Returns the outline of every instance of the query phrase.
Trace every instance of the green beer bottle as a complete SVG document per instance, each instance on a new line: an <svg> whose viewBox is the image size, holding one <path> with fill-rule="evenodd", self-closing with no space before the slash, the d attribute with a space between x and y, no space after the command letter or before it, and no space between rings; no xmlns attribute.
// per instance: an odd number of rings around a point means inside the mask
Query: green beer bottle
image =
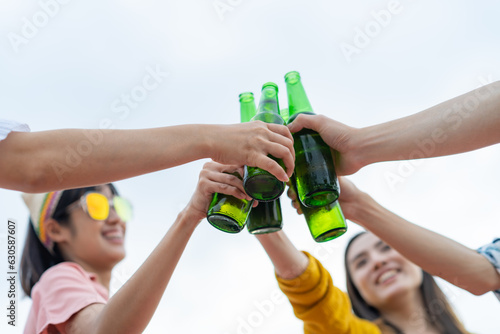
<svg viewBox="0 0 500 334"><path fill-rule="evenodd" d="M238 233L244 228L253 204L253 200L240 199L233 196L220 193L214 193L214 194L207 213L207 219L212 226L222 231L230 233ZM242 179L241 176L236 172L232 173L228 173Z"/></svg>
<svg viewBox="0 0 500 334"><path fill-rule="evenodd" d="M209 206L207 216L207 220L215 227L220 230L230 233L239 233L244 227L248 218L249 213L253 205L253 201L242 200L229 195L219 193L215 193ZM239 95L240 107L240 114L241 122L247 122L255 115L256 110L253 93L249 92L244 92ZM240 175L236 172L231 174L241 179L242 179Z"/></svg>
<svg viewBox="0 0 500 334"><path fill-rule="evenodd" d="M336 238L344 234L347 230L347 226L339 203L336 201L325 206L317 208L310 208L306 207L301 204L301 208L304 214L308 226L312 236L316 242L325 242Z"/></svg>
<svg viewBox="0 0 500 334"><path fill-rule="evenodd" d="M339 195L340 189L335 171L332 150L322 139L318 133L309 129L305 129L293 134L295 155L295 166L293 178L295 178L297 189L297 194L300 201L305 207L323 207L337 200ZM314 114L304 89L298 72L292 71L285 75L287 90L289 113L288 124L294 121L297 116L302 113L307 114Z"/></svg>
<svg viewBox="0 0 500 334"><path fill-rule="evenodd" d="M259 202L257 207L252 208L248 219L247 226L248 231L252 234L264 234L269 233L276 232L282 229L282 214L280 202L279 198L275 200L267 202Z"/></svg>
<svg viewBox="0 0 500 334"><path fill-rule="evenodd" d="M285 187L285 183L279 180L272 174L264 170L257 167L245 166L244 183L244 189L249 196L259 201L271 201L277 199L283 192ZM252 121L259 120L267 123L271 123L283 125L284 122L279 113L278 92L278 88L275 83L269 82L263 85L259 104L256 115L251 119ZM282 160L269 156L276 161L284 168L284 164Z"/></svg>
<svg viewBox="0 0 500 334"><path fill-rule="evenodd" d="M347 230L347 225L341 209L340 204L336 201L325 206L314 208L305 207L300 201L298 201L303 213L310 232L313 238L317 242L325 242L336 238L344 234ZM296 193L297 191L295 180L292 179L292 186Z"/></svg>

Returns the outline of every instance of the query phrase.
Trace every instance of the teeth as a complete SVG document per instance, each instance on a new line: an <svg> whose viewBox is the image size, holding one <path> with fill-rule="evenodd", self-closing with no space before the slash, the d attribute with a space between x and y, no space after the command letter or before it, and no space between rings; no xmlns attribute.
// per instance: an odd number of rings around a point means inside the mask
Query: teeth
<svg viewBox="0 0 500 334"><path fill-rule="evenodd" d="M104 237L107 238L121 238L123 237L121 233L108 233L106 234L105 232Z"/></svg>
<svg viewBox="0 0 500 334"><path fill-rule="evenodd" d="M397 274L397 270L395 269L391 270L390 270L384 273L379 277L378 282L379 284L382 283L392 277Z"/></svg>

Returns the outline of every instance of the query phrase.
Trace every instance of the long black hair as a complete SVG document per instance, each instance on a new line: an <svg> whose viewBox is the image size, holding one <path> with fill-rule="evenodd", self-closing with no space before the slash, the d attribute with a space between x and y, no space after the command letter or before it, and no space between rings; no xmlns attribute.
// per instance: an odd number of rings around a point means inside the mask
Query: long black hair
<svg viewBox="0 0 500 334"><path fill-rule="evenodd" d="M423 274L423 279L419 289L422 297L426 314L427 320L442 333L451 334L468 334L463 325L458 319L451 307L446 297L433 278L430 274L422 270ZM344 258L347 291L351 301L353 311L358 317L372 321L381 318L385 324L393 328L399 334L404 334L401 330L394 325L385 320L377 309L370 305L364 300L352 279L347 263L347 253L353 241L367 232L361 232L353 237L348 243L345 251Z"/></svg>
<svg viewBox="0 0 500 334"><path fill-rule="evenodd" d="M64 259L58 247L57 243L54 244L53 253L50 253L46 247L41 242L36 233L30 217L28 231L22 255L20 269L21 285L25 293L30 297L33 286L37 283L41 276L46 270L55 265L64 261ZM67 207L71 204L80 199L86 192L98 190L98 185L89 187L72 189L63 191L55 210L51 217L55 220L62 226L67 226L71 229L72 227ZM112 184L108 184L114 196L118 194L116 189Z"/></svg>

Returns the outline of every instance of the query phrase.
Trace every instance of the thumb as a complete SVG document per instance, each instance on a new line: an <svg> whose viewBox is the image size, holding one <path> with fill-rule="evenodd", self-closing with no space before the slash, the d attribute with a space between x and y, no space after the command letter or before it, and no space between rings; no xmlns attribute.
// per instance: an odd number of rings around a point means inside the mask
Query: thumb
<svg viewBox="0 0 500 334"><path fill-rule="evenodd" d="M316 115L307 115L301 114L297 116L297 117L292 123L288 124L288 128L290 132L294 133L306 128L315 130L314 127L314 120Z"/></svg>

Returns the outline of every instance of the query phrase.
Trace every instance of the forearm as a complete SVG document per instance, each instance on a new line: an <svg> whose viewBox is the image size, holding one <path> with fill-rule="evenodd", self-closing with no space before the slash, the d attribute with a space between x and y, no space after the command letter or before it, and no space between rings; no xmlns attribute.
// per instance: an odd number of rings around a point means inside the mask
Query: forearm
<svg viewBox="0 0 500 334"><path fill-rule="evenodd" d="M351 141L351 145L365 165L376 162L385 161L402 160L449 155L469 151L500 142L500 82L494 82L418 113L406 117L359 130Z"/></svg>
<svg viewBox="0 0 500 334"><path fill-rule="evenodd" d="M408 259L432 275L438 276L457 286L476 294L481 294L498 288L499 276L494 267L481 255L474 250L441 235L409 222L382 207L367 195L363 193L364 200L360 201L357 217L353 220L375 234Z"/></svg>
<svg viewBox="0 0 500 334"><path fill-rule="evenodd" d="M308 265L309 261L306 255L298 250L296 248L291 242L283 231L273 233L257 235L257 238L270 258L275 268L276 274L283 279L292 279L297 277L305 271Z"/></svg>
<svg viewBox="0 0 500 334"><path fill-rule="evenodd" d="M210 147L208 139L211 125L181 125L177 126L139 130L86 130L72 129L25 133L14 132L0 143L4 159L0 159L0 187L31 192L40 192L106 183L168 168L210 156Z"/></svg>
<svg viewBox="0 0 500 334"><path fill-rule="evenodd" d="M175 222L157 247L138 270L110 300L96 320L99 333L142 333L152 317L159 303L169 281L190 237L199 221L191 219L188 212L183 211L178 216Z"/></svg>

